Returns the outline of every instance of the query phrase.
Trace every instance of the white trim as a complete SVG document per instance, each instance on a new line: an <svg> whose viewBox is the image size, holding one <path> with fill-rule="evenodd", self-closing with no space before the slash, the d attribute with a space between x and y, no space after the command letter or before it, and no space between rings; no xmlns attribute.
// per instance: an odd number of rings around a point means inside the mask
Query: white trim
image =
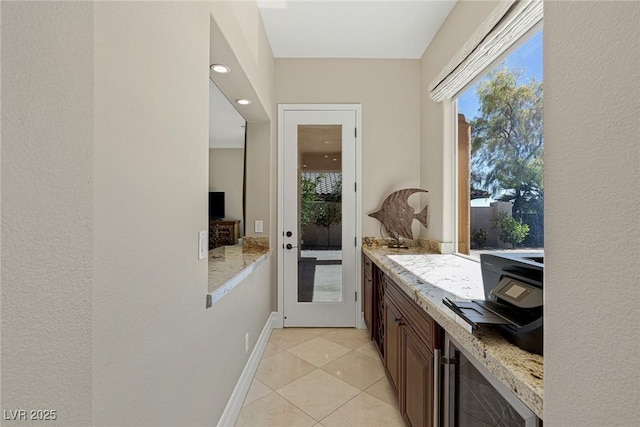
<svg viewBox="0 0 640 427"><path fill-rule="evenodd" d="M456 220L455 211L457 195L457 189L455 186L457 169L455 163L455 155L457 148L455 143L457 135L457 118L454 114L453 100L447 99L442 102L443 114L442 118L443 130L442 139L444 142L442 148L442 165L443 169L442 194L442 207L443 211L442 224L443 231L442 235L440 253L451 253L451 246L456 246L455 236L454 232L457 227ZM453 140L454 144L446 143Z"/></svg>
<svg viewBox="0 0 640 427"><path fill-rule="evenodd" d="M357 132L356 141L356 180L357 184L355 229L356 233L356 257L355 261L356 275L356 287L358 294L358 301L356 305L354 324L356 328L365 328L364 323L361 319L362 303L363 297L361 287L361 262L362 238L361 234L362 202L362 110L361 104L278 104L277 130L278 150L277 184L278 194L277 201L278 205L277 226L277 244L276 248L277 254L277 314L274 320L274 328L284 328L284 322L283 308L284 304L284 267L282 254L283 248L283 233L284 229L282 208L283 202L283 170L282 166L284 161L284 111L355 111Z"/></svg>
<svg viewBox="0 0 640 427"><path fill-rule="evenodd" d="M356 288L358 291L358 301L356 305L356 328L362 329L366 329L367 327L364 321L364 309L363 305L364 295L364 291L362 288L362 267L361 263L362 257L362 227L361 225L362 217L362 140L361 105L355 105L357 134L356 141L356 169L355 173L357 185L356 200L356 222L355 220L356 232Z"/></svg>
<svg viewBox="0 0 640 427"><path fill-rule="evenodd" d="M283 233L284 228L283 223L284 218L282 209L283 201L283 193L282 189L284 173L282 165L284 164L284 111L288 105L278 105L277 130L278 147L277 182L277 232L276 252L277 292L277 318L278 324L277 328L284 328L284 316L283 312L284 302L284 279L283 275L284 271L284 263L282 253L282 249L284 244Z"/></svg>
<svg viewBox="0 0 640 427"><path fill-rule="evenodd" d="M449 123L450 127L452 130L452 138L453 144L451 144L452 152L451 166L452 170L451 178L453 183L452 186L453 191L452 210L453 223L451 224L452 230L451 234L452 236L453 247L451 253L455 254L458 253L459 243L458 221L459 217L459 213L458 192L459 188L458 171L458 140L459 136L458 131L459 126L458 121L458 102L457 98L454 98L445 103L450 105L451 110L450 119L453 123Z"/></svg>
<svg viewBox="0 0 640 427"><path fill-rule="evenodd" d="M276 312L272 312L268 318L249 358L220 418L217 424L218 427L233 427L235 424L242 408L243 403L248 392L260 361L268 343L277 316Z"/></svg>

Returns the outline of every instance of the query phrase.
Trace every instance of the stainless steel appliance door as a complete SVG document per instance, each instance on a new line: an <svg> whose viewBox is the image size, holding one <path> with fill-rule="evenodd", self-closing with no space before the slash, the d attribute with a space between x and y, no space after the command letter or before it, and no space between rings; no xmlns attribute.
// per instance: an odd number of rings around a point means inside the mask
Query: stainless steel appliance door
<svg viewBox="0 0 640 427"><path fill-rule="evenodd" d="M448 400L445 405L446 419L446 426L453 427L539 427L539 418L483 366L472 357L467 356L457 344L447 335L445 339L446 358L448 362L445 369L445 396Z"/></svg>

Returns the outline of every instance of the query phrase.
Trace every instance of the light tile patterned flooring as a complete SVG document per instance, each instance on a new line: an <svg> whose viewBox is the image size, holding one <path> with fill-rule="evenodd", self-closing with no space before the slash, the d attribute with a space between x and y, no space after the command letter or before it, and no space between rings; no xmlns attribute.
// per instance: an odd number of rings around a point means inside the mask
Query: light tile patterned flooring
<svg viewBox="0 0 640 427"><path fill-rule="evenodd" d="M237 421L235 427L332 427L336 426L361 427L383 426L388 427L404 427L395 397L386 377L382 363L373 342L368 339L368 331L348 328L286 328L273 331Z"/></svg>

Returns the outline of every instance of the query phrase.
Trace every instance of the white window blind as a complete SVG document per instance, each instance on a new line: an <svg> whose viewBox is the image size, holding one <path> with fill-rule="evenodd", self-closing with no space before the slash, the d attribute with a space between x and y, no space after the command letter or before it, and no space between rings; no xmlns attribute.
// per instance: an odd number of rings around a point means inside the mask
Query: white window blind
<svg viewBox="0 0 640 427"><path fill-rule="evenodd" d="M429 95L432 100L437 102L453 98L457 93L526 33L541 21L543 16L543 7L542 0L503 0L485 22L473 34L429 86Z"/></svg>

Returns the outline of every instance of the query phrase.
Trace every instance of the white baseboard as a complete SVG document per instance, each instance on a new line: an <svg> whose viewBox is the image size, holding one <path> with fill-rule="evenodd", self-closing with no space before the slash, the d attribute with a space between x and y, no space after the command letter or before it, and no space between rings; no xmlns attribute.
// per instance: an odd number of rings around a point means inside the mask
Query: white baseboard
<svg viewBox="0 0 640 427"><path fill-rule="evenodd" d="M367 329L367 327L366 323L364 319L364 312L359 313L361 314L358 319L358 323L356 326L357 329Z"/></svg>
<svg viewBox="0 0 640 427"><path fill-rule="evenodd" d="M242 405L250 387L254 376L267 345L275 322L277 318L277 312L272 312L267 320L252 352L235 387L223 412L217 424L218 427L232 427L234 426L242 408Z"/></svg>
<svg viewBox="0 0 640 427"><path fill-rule="evenodd" d="M283 316L278 312L272 312L272 328L275 329L281 329L284 327L283 322Z"/></svg>

